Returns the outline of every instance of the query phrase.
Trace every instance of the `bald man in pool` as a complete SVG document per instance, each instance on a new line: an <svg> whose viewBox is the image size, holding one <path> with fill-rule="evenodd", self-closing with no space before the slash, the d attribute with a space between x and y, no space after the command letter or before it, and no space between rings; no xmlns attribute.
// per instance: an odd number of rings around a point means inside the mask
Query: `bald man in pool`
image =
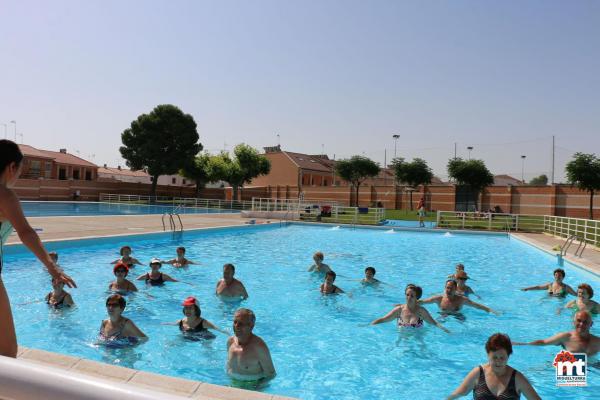
<svg viewBox="0 0 600 400"><path fill-rule="evenodd" d="M254 313L250 309L240 308L234 313L233 327L234 335L229 338L227 342L228 354L227 366L226 366L228 374L234 379L245 381L255 381L269 379L275 376L275 370L268 347L262 339L252 333L255 323L256 318Z"/></svg>

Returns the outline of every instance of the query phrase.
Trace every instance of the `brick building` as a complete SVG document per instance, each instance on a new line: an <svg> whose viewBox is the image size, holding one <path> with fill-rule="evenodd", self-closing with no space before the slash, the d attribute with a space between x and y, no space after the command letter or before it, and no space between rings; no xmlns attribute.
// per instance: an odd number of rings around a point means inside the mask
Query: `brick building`
<svg viewBox="0 0 600 400"><path fill-rule="evenodd" d="M23 167L21 175L22 179L46 179L69 180L81 180L92 181L97 180L98 174L98 166L77 156L67 153L67 149L60 149L58 152L38 149L28 145L20 144L19 147L24 156Z"/></svg>

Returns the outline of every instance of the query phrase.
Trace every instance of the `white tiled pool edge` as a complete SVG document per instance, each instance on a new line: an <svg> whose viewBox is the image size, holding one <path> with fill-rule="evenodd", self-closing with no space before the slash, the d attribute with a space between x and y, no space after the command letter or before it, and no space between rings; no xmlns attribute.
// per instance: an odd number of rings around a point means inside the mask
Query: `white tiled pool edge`
<svg viewBox="0 0 600 400"><path fill-rule="evenodd" d="M149 390L167 393L193 399L206 400L291 400L294 398L228 387L152 373L123 367L110 365L90 360L41 350L19 347L18 354L18 359L46 366L79 373L99 379L106 380Z"/></svg>

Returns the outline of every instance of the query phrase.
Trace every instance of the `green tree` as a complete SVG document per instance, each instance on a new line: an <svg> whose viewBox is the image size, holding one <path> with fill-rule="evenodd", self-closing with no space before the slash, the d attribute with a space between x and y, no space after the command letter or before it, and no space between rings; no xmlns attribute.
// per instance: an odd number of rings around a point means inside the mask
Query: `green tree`
<svg viewBox="0 0 600 400"><path fill-rule="evenodd" d="M189 166L194 158L202 149L202 145L198 142L199 138L196 123L191 115L185 114L177 107L173 105L158 105L148 114L142 114L136 120L132 121L130 128L124 130L121 136L123 145L119 149L128 166L133 170L146 169L153 179L150 193L151 197L155 195L158 176L174 174L184 167Z"/></svg>
<svg viewBox="0 0 600 400"><path fill-rule="evenodd" d="M233 189L233 198L237 199L238 192L245 184L250 183L256 177L269 174L271 166L270 161L264 156L259 154L254 148L242 143L237 145L234 149L233 154L233 158L227 153L223 152L215 158L210 161L209 166L210 173L229 183Z"/></svg>
<svg viewBox="0 0 600 400"><path fill-rule="evenodd" d="M207 153L203 153L194 158L191 163L180 170L180 174L185 177L194 180L196 184L196 196L198 196L200 189L204 187L206 183L219 181L223 174L219 168L214 165L219 165L218 156L214 156Z"/></svg>
<svg viewBox="0 0 600 400"><path fill-rule="evenodd" d="M420 158L414 158L412 162L407 162L402 158L396 158L391 162L395 173L395 180L400 183L406 183L415 190L420 185L430 184L433 177L433 173L431 169L427 164L426 161ZM410 194L410 209L413 210L413 192L411 189Z"/></svg>
<svg viewBox="0 0 600 400"><path fill-rule="evenodd" d="M589 219L593 219L593 199L595 192L600 190L600 158L598 158L593 154L586 154L578 152L574 154L573 159L567 163L566 168L565 167L568 182L573 186L577 186L580 190L584 190L590 192L589 215Z"/></svg>
<svg viewBox="0 0 600 400"><path fill-rule="evenodd" d="M547 185L548 183L548 177L544 174L541 175L533 178L532 178L529 183L531 185Z"/></svg>
<svg viewBox="0 0 600 400"><path fill-rule="evenodd" d="M365 179L376 176L380 171L379 165L367 157L357 155L347 159L339 160L335 166L336 173L343 179L351 183L355 190L355 204L358 208L359 187Z"/></svg>
<svg viewBox="0 0 600 400"><path fill-rule="evenodd" d="M453 158L448 161L447 168L448 174L450 178L454 179L457 184L466 186L469 191L474 191L476 195L476 202L478 202L480 192L486 187L494 183L494 178L491 172L487 168L482 160L470 159L472 160L464 160L460 158Z"/></svg>

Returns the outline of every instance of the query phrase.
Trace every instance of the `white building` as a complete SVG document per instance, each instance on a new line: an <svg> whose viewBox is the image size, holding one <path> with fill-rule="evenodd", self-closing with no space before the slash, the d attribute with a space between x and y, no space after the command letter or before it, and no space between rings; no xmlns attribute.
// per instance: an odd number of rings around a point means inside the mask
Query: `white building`
<svg viewBox="0 0 600 400"><path fill-rule="evenodd" d="M115 168L109 167L105 164L104 166L98 168L98 178L104 180L119 181L123 182L152 184L152 177L144 170L133 171L129 169L122 168L119 166ZM195 182L192 180L179 175L161 175L158 179L157 185L174 186L194 186Z"/></svg>

